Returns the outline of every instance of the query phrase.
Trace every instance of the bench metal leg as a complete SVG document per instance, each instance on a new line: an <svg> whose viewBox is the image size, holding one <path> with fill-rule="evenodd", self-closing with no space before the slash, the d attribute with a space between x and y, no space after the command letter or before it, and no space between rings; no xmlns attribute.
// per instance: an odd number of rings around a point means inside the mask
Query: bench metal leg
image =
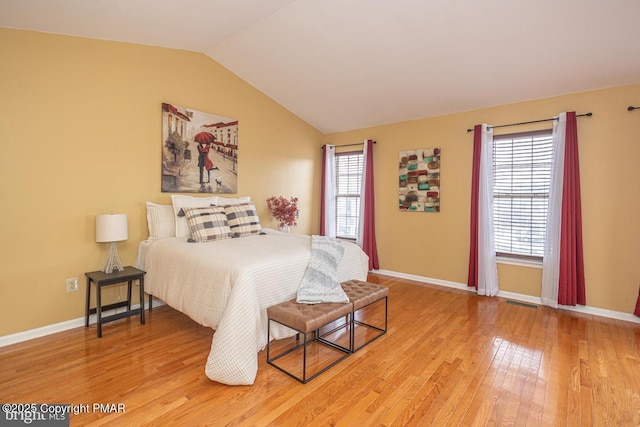
<svg viewBox="0 0 640 427"><path fill-rule="evenodd" d="M271 322L275 322L284 326L291 328L289 325L285 325L273 319L268 319L268 328L267 359L267 363L300 382L305 384L314 378L325 372L351 354L351 348L346 348L325 338L329 334L336 331L336 329L325 333L321 336L315 331L308 333L297 330L296 345L275 356L271 356L270 331ZM314 341L335 349L344 354L337 359L310 375L307 374L307 348ZM275 363L277 361L283 357L302 348L302 376L300 377L287 370ZM351 328L352 322L350 321L341 327ZM298 339L301 334L303 337L302 344ZM309 339L308 334L313 334L313 338ZM352 335L350 329L348 334Z"/></svg>
<svg viewBox="0 0 640 427"><path fill-rule="evenodd" d="M353 353L357 351L379 338L387 332L388 326L388 296L383 298L385 306L384 311L384 327L380 327L372 324L357 320L356 319L356 313L361 310L365 308L381 302L383 300L381 299L373 302L367 305L362 307L354 312L352 316L353 325L351 329L352 334L351 339L351 348ZM370 339L365 341L361 346L356 347L355 338L355 334L356 326L363 326L375 330L379 332L376 336Z"/></svg>

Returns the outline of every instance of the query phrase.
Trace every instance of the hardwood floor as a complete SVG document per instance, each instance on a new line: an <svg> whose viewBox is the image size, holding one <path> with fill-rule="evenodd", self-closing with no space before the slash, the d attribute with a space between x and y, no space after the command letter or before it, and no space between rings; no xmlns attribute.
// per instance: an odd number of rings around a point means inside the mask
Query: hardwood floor
<svg viewBox="0 0 640 427"><path fill-rule="evenodd" d="M226 386L211 381L203 374L213 332L166 306L148 312L147 325L140 325L136 316L104 325L102 339L97 339L95 325L0 348L0 403L71 403L83 411L71 417L71 425L163 426L222 425L280 426L299 425L479 426L490 425L545 426L640 426L640 325L559 310L523 307L498 298L479 297L472 293L442 288L373 274L369 280L389 287L389 332L304 386L267 364L264 350L259 355L259 371L254 386ZM93 410L93 404L124 404L124 412L107 413Z"/></svg>

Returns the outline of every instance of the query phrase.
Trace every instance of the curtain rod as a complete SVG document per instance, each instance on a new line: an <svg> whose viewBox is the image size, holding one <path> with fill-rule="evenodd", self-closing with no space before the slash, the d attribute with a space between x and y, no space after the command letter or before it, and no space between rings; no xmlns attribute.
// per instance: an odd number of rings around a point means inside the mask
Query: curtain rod
<svg viewBox="0 0 640 427"><path fill-rule="evenodd" d="M361 143L344 144L340 145L335 145L335 147L341 147L352 146L361 145L365 143L363 142L359 142ZM374 140L371 142L374 144L378 143ZM328 144L323 144L326 145Z"/></svg>
<svg viewBox="0 0 640 427"><path fill-rule="evenodd" d="M640 107L629 106L627 109L628 111L632 111L638 109L640 109Z"/></svg>
<svg viewBox="0 0 640 427"><path fill-rule="evenodd" d="M490 129L497 128L522 125L543 122L557 120L557 118L551 118L547 119L544 119L524 122L508 124L492 126L489 126ZM590 117L594 114L590 112L589 113L579 114L581 115L576 115L576 117L581 117L586 116ZM467 132L472 132L474 131L473 127L472 129L467 129Z"/></svg>

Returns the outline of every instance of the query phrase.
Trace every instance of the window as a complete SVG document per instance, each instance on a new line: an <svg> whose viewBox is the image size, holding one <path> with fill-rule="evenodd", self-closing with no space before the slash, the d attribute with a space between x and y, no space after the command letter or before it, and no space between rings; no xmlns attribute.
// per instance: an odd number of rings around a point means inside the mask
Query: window
<svg viewBox="0 0 640 427"><path fill-rule="evenodd" d="M336 153L336 236L340 238L355 239L357 238L360 211L360 195L363 170L363 152L350 152L346 153Z"/></svg>
<svg viewBox="0 0 640 427"><path fill-rule="evenodd" d="M552 151L552 130L495 136L493 145L494 187L494 227L496 250L497 254L511 256L538 259L543 257L551 171Z"/></svg>

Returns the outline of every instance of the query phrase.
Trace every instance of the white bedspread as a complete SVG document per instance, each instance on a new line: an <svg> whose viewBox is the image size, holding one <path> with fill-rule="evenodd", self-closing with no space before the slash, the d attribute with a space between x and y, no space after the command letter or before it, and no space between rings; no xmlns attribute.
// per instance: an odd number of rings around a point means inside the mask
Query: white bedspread
<svg viewBox="0 0 640 427"><path fill-rule="evenodd" d="M267 332L266 307L294 298L299 284L309 262L311 250L310 236L283 233L265 228L266 234L205 243L188 243L185 238L173 238L142 242L139 250L147 252L139 258L138 263L147 273L145 279L145 291L162 300L172 307L186 314L198 323L216 330L206 365L205 374L212 380L230 385L253 384L257 373L257 353L266 346ZM345 242L345 252L338 271L340 282L352 279L367 280L368 256L355 244ZM290 330L272 327L271 339L281 338L290 334Z"/></svg>

